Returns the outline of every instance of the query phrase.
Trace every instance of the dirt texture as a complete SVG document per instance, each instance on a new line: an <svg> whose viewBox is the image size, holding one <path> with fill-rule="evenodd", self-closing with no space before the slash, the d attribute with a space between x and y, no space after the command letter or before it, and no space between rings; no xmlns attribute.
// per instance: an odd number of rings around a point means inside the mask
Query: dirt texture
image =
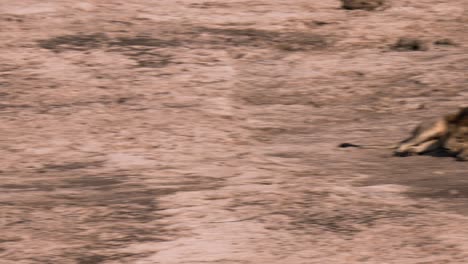
<svg viewBox="0 0 468 264"><path fill-rule="evenodd" d="M467 264L468 252L468 162L458 162L451 157L418 156L393 158L390 151L338 147L341 143L364 144L393 144L408 136L413 127L425 118L442 116L468 104L468 2L464 0L385 1L386 7L370 11L344 9L341 1L272 0L228 1L163 0L53 1L18 0L0 3L0 263L115 264L243 263L302 264Z"/></svg>

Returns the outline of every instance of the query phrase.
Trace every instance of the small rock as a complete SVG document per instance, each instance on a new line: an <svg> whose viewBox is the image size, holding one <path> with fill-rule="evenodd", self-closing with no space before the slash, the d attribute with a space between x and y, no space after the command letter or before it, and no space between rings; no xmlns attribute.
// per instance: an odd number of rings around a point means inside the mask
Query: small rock
<svg viewBox="0 0 468 264"><path fill-rule="evenodd" d="M437 45L454 46L457 44L455 43L450 39L446 38L443 39L440 39L435 41L434 44Z"/></svg>
<svg viewBox="0 0 468 264"><path fill-rule="evenodd" d="M340 148L347 148L352 147L359 148L360 146L355 144L349 143L342 143L337 146Z"/></svg>
<svg viewBox="0 0 468 264"><path fill-rule="evenodd" d="M314 24L318 26L322 26L324 25L331 24L329 22L321 21L313 21Z"/></svg>
<svg viewBox="0 0 468 264"><path fill-rule="evenodd" d="M385 4L385 0L341 0L342 2L342 8L350 10L353 10L358 9L370 11L382 6Z"/></svg>
<svg viewBox="0 0 468 264"><path fill-rule="evenodd" d="M408 37L403 37L398 40L396 44L393 45L392 49L399 51L424 51L428 50L428 47L426 43L420 39Z"/></svg>
<svg viewBox="0 0 468 264"><path fill-rule="evenodd" d="M127 102L128 100L128 98L122 97L118 99L117 102L117 103L122 104Z"/></svg>

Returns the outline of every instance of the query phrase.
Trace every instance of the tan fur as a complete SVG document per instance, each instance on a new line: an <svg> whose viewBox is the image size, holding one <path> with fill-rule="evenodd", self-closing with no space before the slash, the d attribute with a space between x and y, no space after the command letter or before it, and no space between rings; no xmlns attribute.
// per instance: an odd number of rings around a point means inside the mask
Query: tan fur
<svg viewBox="0 0 468 264"><path fill-rule="evenodd" d="M417 127L409 138L401 142L397 147L395 153L397 155L405 155L422 154L438 150L445 151L454 155L460 160L468 160L468 106L460 109L457 113L445 116L437 120L430 122L424 122Z"/></svg>

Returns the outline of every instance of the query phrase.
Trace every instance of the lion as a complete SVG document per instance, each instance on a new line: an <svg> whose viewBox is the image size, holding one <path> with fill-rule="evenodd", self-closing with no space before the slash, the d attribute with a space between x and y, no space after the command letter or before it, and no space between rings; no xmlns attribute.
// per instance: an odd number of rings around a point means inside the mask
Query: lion
<svg viewBox="0 0 468 264"><path fill-rule="evenodd" d="M423 122L414 129L410 137L402 141L398 144L390 146L364 146L347 143L340 144L340 147L354 147L372 149L382 148L389 149L394 149L394 155L399 156L403 156L418 155L432 153L445 153L455 157L461 161L468 161L468 107L461 107L456 113L447 115L435 120Z"/></svg>

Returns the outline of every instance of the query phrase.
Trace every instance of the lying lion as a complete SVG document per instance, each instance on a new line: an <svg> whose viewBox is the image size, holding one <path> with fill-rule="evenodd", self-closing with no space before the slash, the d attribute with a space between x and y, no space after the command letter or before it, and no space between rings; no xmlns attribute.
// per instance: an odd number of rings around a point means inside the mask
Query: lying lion
<svg viewBox="0 0 468 264"><path fill-rule="evenodd" d="M418 154L422 154L439 152L443 152L455 156L459 160L464 161L468 160L468 107L464 107L454 114L447 115L434 121L423 122L418 126L416 127L409 138L404 140L395 146L390 146L386 147L380 146L363 146L346 143L341 144L340 147L378 148L386 148L395 149L394 154L398 156L406 156Z"/></svg>

